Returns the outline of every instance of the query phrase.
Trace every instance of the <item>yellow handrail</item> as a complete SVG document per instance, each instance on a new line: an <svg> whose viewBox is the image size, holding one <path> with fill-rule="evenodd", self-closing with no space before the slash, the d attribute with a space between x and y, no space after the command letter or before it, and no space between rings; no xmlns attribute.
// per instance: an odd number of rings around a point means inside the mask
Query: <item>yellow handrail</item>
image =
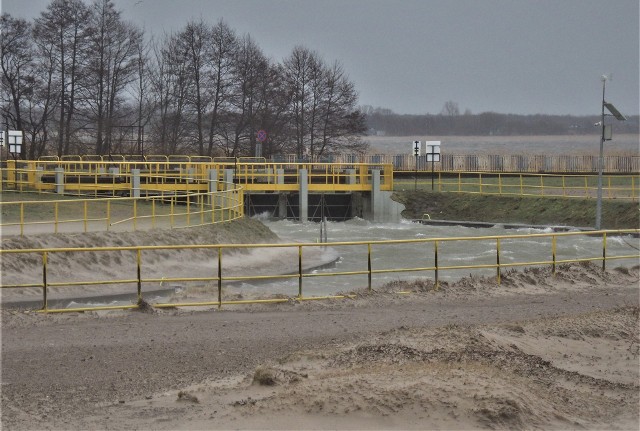
<svg viewBox="0 0 640 431"><path fill-rule="evenodd" d="M434 179L434 191L488 195L515 196L563 197L572 198L595 198L597 191L597 175L585 174L531 174L509 173L465 172L440 172ZM640 174L627 174L623 175L604 175L603 198L608 199L623 199L638 200L639 191L636 185L640 178ZM394 179L394 190L406 190L413 189L417 183L419 189L431 191L431 180L428 175L417 181L408 178Z"/></svg>
<svg viewBox="0 0 640 431"><path fill-rule="evenodd" d="M237 303L236 301L223 301L223 281L285 279L298 278L298 292L297 299L317 299L317 297L304 297L303 292L303 280L307 278L358 275L368 275L368 289L372 289L372 279L375 274L417 272L433 272L437 289L440 273L445 270L476 269L496 269L496 284L501 282L501 269L506 268L528 266L550 265L554 274L558 265L566 263L601 261L603 271L607 261L625 259L640 259L640 254L624 254L612 255L607 252L607 236L629 234L636 235L640 234L640 229L627 229L623 230L605 230L582 232L566 232L454 237L412 239L377 241L345 241L319 244L315 243L238 244L167 245L145 246L120 246L77 248L72 247L62 248L0 249L0 256L37 254L42 256L42 283L2 284L0 288L12 289L32 287L40 287L43 291L43 302L42 311L53 312L71 311L67 309L49 310L47 302L47 290L52 287L69 286L82 286L116 284L135 284L138 300L142 300L142 284L171 281L194 282L216 282L218 287L218 297L216 301L153 304L160 307L199 305L219 305ZM53 282L47 281L47 273L51 265L50 254L61 253L101 253L111 251L130 251L135 253L136 276L123 278L94 281L80 281L71 279ZM160 278L156 277L142 277L144 263L141 258L142 252L157 250L199 250L216 250L218 258L217 274L210 276ZM298 272L291 274L223 275L223 251L231 249L255 249L294 248L298 251ZM326 247L367 246L367 269L363 270L323 273L303 271L303 250L313 247ZM428 244L433 242L433 265L402 268L372 268L372 246L387 246L397 244ZM448 265L439 264L443 254L439 249L438 244L456 241L495 241L495 263ZM505 240L530 240L532 239L551 239L550 259L502 263L501 242ZM602 252L601 256L584 255L569 259L557 259L557 241L571 236L602 236ZM253 303L271 301L263 299L241 301L245 303ZM99 309L94 307L72 309L73 311ZM133 308L136 306L126 305L118 308Z"/></svg>

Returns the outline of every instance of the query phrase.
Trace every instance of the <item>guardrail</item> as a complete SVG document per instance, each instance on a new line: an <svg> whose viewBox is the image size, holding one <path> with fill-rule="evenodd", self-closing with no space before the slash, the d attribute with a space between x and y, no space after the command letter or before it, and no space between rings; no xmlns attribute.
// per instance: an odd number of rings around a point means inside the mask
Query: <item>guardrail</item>
<svg viewBox="0 0 640 431"><path fill-rule="evenodd" d="M0 201L0 210L2 214L0 225L3 235L23 235L33 233L90 232L116 230L132 231L164 227L174 228L189 227L232 221L244 217L244 198L242 188L229 183L224 190L208 192L169 193L163 190L143 197L118 197L79 199L51 194L46 195L58 199L25 201ZM44 195L36 195L40 198Z"/></svg>
<svg viewBox="0 0 640 431"><path fill-rule="evenodd" d="M497 286L501 283L502 271L506 268L529 266L551 266L554 274L558 265L566 263L600 261L604 272L607 261L625 259L640 259L640 253L609 255L607 245L607 238L613 235L640 234L640 229L606 230L587 232L546 233L466 237L433 238L402 240L291 244L231 244L142 246L78 248L0 249L3 264L15 268L20 267L20 262L30 262L33 267L20 276L4 270L2 289L38 288L42 290L42 312L64 312L109 309L127 309L140 307L143 300L143 285L167 282L184 282L211 283L205 286L204 291L212 294L212 300L193 302L160 302L151 304L155 307L216 306L245 303L282 302L289 301L290 297L238 300L225 299L223 292L224 282L235 281L289 279L297 279L297 300L307 300L345 297L347 295L321 296L303 296L303 281L308 278L362 275L367 275L367 288L371 291L373 278L379 274L393 273L426 272L431 273L437 289L442 271L495 269ZM291 248L297 251L298 272L291 274L248 274L226 275L224 268L224 255L232 250ZM105 286L114 284L134 286L137 303L125 305L51 309L48 305L49 289L62 287ZM92 254L90 262L102 262L101 257L110 252L117 252L120 260L123 253L129 253L129 265L122 261L119 267L120 278L115 276L100 280L79 280L72 274L58 272L55 283L50 277L53 255L72 254L77 261L82 254ZM169 251L194 251L199 250L215 262L208 273L191 274L187 277L143 277L145 257L153 253L153 261L164 257L167 261L171 260ZM324 272L312 270L303 271L304 251L318 247L366 247L365 270ZM411 267L389 268L373 268L373 249L399 245L417 246L427 261L425 250L431 249L430 264ZM442 264L448 260L443 245L449 242L484 241L494 256L493 262L477 264ZM512 249L527 247L521 244L532 240L543 240L550 242L547 259L505 262L504 247L509 243ZM567 257L558 256L558 242L571 237L587 235L601 237L600 245L588 255ZM6 278L23 282L5 284ZM456 252L455 261L460 261L460 255ZM42 264L35 263L38 256ZM32 281L24 283L30 276ZM40 274L35 270L40 266Z"/></svg>
<svg viewBox="0 0 640 431"><path fill-rule="evenodd" d="M441 154L441 161L433 163L435 171L451 171L456 172L479 171L484 172L565 173L596 173L598 169L598 155L561 155L527 154L508 155L504 154ZM432 170L431 162L427 162L426 154L417 158L412 154L335 154L301 158L294 154L272 156L269 161L263 157L237 157L237 163L282 163L295 164L299 163L346 164L392 164L394 170L410 172L417 170L423 172ZM67 155L62 157L52 156L39 157L40 161L96 161L105 163L118 162L175 162L236 163L236 157L221 157L174 155ZM604 172L617 173L640 173L640 155L604 155Z"/></svg>
<svg viewBox="0 0 640 431"><path fill-rule="evenodd" d="M453 172L466 172L470 171L493 172L552 173L597 173L599 155L556 155L536 154L498 155L474 154L446 154L441 154L441 161L433 163L434 171ZM429 173L432 169L432 165L424 154L417 158L412 154L339 154L316 157L313 159L325 163L347 163L392 164L395 171L404 172L412 172L416 170ZM640 155L604 155L604 171L610 173L640 173ZM293 162L300 161L306 162L310 160L301 160L295 155L281 156L282 161Z"/></svg>
<svg viewBox="0 0 640 431"><path fill-rule="evenodd" d="M572 197L585 198L596 198L598 175L583 175L498 173L474 172L435 172L431 180L428 175L421 176L417 181L413 178L407 177L394 179L394 190L412 190L416 188L423 190L431 190L433 185L433 191L495 195ZM623 199L638 200L640 193L640 175L603 175L603 199Z"/></svg>
<svg viewBox="0 0 640 431"><path fill-rule="evenodd" d="M45 191L55 189L53 182L57 170L63 172L65 189L79 193L98 193L109 190L116 193L129 187L132 172L138 171L141 179L140 189L189 190L206 191L211 178L211 172L215 172L216 180L242 184L246 191L273 192L299 191L302 179L301 171L306 173L308 192L371 191L375 169L380 172L380 191L393 191L393 167L389 164L331 163L272 163L233 161L188 161L195 157L184 157L187 161L170 159L157 161L99 161L71 160L7 161L7 167L3 174L3 188L22 190L28 188Z"/></svg>

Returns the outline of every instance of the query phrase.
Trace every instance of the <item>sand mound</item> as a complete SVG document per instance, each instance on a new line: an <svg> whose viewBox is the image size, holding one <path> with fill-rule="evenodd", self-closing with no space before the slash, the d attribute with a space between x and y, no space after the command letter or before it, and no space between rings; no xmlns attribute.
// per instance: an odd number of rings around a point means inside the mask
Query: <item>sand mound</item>
<svg viewBox="0 0 640 431"><path fill-rule="evenodd" d="M433 329L400 329L360 343L321 351L302 351L259 370L263 376L268 369L272 390L266 392L244 383L221 390L225 395L232 393L245 402L233 405L234 414L250 425L252 417L285 415L298 425L294 416L331 418L331 428L349 428L355 424L363 428L435 429L440 428L471 429L588 428L634 428L638 425L637 406L639 401L638 368L638 306L574 317L527 322L516 325L479 326L450 326ZM220 387L199 387L198 398L211 402L221 396ZM568 337L551 328L565 328L573 335Z"/></svg>

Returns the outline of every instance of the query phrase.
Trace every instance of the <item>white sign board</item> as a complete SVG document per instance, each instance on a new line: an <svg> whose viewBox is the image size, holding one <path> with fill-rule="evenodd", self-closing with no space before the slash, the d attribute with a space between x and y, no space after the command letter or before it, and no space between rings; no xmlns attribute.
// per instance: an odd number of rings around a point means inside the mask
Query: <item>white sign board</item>
<svg viewBox="0 0 640 431"><path fill-rule="evenodd" d="M15 154L21 153L21 149L22 145L23 135L22 131L8 130L8 138L9 152Z"/></svg>
<svg viewBox="0 0 640 431"><path fill-rule="evenodd" d="M430 162L440 162L440 154L428 153L426 154L427 160L425 161Z"/></svg>
<svg viewBox="0 0 640 431"><path fill-rule="evenodd" d="M440 155L441 141L425 141L426 150L427 162L440 162Z"/></svg>
<svg viewBox="0 0 640 431"><path fill-rule="evenodd" d="M420 156L421 148L421 141L415 140L417 141L413 141L412 146L412 154L416 156Z"/></svg>
<svg viewBox="0 0 640 431"><path fill-rule="evenodd" d="M426 146L426 153L436 154L440 154L440 151L441 141L427 141L425 142Z"/></svg>

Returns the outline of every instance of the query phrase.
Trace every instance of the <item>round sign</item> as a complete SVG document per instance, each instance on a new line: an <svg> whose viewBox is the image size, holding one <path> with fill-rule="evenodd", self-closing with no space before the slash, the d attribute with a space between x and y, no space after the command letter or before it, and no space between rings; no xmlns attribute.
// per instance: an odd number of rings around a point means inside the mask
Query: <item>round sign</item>
<svg viewBox="0 0 640 431"><path fill-rule="evenodd" d="M264 130L259 130L257 133L257 140L261 142L265 142L267 138L267 132Z"/></svg>

